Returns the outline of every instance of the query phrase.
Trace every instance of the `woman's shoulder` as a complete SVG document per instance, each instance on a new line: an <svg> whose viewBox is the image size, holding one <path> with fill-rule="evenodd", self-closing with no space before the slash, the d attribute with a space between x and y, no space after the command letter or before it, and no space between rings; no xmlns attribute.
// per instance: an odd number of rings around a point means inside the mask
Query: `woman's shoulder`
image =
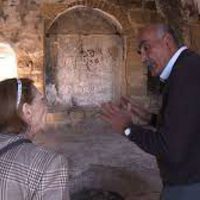
<svg viewBox="0 0 200 200"><path fill-rule="evenodd" d="M18 135L8 135L0 134L0 151L7 148L9 146L11 147L1 156L2 160L5 157L9 158L9 157L5 155L8 154L12 155L12 161L16 163L31 166L29 165L34 166L39 168L43 168L47 167L50 163L56 160L58 163L59 159L61 161L65 160L64 156L51 149L50 148L35 144L30 141L31 142L28 142L26 136L22 134ZM14 144L18 143L19 144L15 145Z"/></svg>

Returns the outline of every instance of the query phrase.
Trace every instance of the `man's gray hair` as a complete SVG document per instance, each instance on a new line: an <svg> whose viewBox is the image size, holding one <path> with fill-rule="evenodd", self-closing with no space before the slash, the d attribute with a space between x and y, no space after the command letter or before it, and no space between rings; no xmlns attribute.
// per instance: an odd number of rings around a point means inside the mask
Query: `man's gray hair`
<svg viewBox="0 0 200 200"><path fill-rule="evenodd" d="M175 31L170 25L166 24L158 24L156 25L159 36L162 37L165 33L169 33L172 37L174 41L177 46L181 46L182 44L178 36L177 37L177 33Z"/></svg>

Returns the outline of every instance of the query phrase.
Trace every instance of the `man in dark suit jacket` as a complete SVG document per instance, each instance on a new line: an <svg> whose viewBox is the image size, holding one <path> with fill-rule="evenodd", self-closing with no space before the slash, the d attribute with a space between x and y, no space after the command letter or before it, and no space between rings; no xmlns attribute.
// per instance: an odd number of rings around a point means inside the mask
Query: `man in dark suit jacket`
<svg viewBox="0 0 200 200"><path fill-rule="evenodd" d="M163 190L161 195L161 199L166 200L200 200L200 56L190 50L185 46L179 44L174 31L168 25L160 24L146 26L140 33L139 38L139 52L141 55L142 62L151 67L151 72L152 76L158 76L165 85L163 91L163 103L160 112L160 119L156 130L149 129L133 123L131 117L137 114L137 109L133 108L125 110L125 105L120 107L111 103L105 104L102 109L103 111L102 117L113 125L113 127L132 141L145 151L155 156L157 160L163 184Z"/></svg>

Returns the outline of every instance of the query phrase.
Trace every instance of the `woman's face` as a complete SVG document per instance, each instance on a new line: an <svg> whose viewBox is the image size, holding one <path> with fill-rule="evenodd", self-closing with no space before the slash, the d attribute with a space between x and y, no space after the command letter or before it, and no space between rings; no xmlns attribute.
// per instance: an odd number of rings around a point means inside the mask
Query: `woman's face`
<svg viewBox="0 0 200 200"><path fill-rule="evenodd" d="M27 122L30 127L30 129L28 133L29 136L32 137L40 131L44 129L46 124L46 118L47 110L46 101L44 97L40 91L34 86L33 89L34 96L35 96L31 104L29 104L25 103L24 105L25 109L23 109L25 121Z"/></svg>

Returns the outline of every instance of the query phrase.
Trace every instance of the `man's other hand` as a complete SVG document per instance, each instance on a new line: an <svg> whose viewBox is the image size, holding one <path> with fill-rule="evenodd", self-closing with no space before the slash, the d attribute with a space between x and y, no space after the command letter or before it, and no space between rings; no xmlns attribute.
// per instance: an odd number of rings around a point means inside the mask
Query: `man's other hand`
<svg viewBox="0 0 200 200"><path fill-rule="evenodd" d="M110 123L114 129L120 133L123 133L123 131L131 122L132 124L132 113L129 111L120 107L120 106L110 102L102 105L102 111L101 118L106 121Z"/></svg>

